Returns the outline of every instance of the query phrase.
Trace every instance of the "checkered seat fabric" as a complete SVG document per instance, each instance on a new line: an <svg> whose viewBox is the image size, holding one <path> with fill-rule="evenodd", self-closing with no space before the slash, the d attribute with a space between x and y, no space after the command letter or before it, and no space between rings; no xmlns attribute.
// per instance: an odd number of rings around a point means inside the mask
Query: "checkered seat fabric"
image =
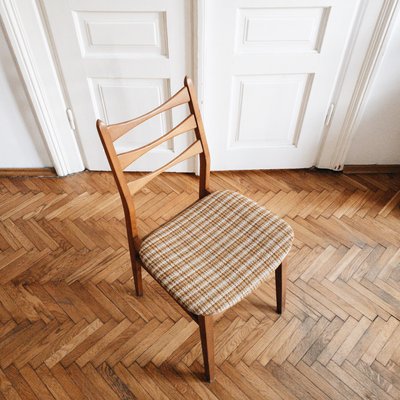
<svg viewBox="0 0 400 400"><path fill-rule="evenodd" d="M189 311L197 315L210 315L219 313L231 307L253 291L278 267L289 251L293 240L293 232L290 226L283 220L244 196L232 191L217 191L205 197L150 234L143 242L139 252L143 264L150 273L172 296L180 304Z"/></svg>

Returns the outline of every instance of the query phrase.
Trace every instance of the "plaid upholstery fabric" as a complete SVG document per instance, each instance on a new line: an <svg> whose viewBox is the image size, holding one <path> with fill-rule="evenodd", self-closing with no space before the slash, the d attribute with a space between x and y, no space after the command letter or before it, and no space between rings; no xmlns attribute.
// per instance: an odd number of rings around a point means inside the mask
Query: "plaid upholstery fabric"
<svg viewBox="0 0 400 400"><path fill-rule="evenodd" d="M205 197L152 233L144 240L139 252L143 264L155 279L187 310L197 315L212 315L228 309L249 294L277 268L289 251L293 240L293 231L287 223L253 201L235 192L229 191L218 191Z"/></svg>

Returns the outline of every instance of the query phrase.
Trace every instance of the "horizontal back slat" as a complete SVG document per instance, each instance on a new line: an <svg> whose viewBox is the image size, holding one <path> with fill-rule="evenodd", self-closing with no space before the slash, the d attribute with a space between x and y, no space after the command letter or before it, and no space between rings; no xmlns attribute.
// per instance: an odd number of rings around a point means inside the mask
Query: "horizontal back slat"
<svg viewBox="0 0 400 400"><path fill-rule="evenodd" d="M156 147L162 143L174 137L183 133L191 130L197 127L194 115L191 115L188 117L178 125L170 131L164 135L150 143L134 150L119 154L118 157L123 170L144 154Z"/></svg>
<svg viewBox="0 0 400 400"><path fill-rule="evenodd" d="M110 135L112 141L114 141L128 132L135 127L156 115L160 113L168 110L179 105L187 103L190 101L190 97L188 91L186 87L184 87L172 97L164 103L158 107L151 111L141 116L125 122L114 124L108 126L108 131Z"/></svg>
<svg viewBox="0 0 400 400"><path fill-rule="evenodd" d="M143 177L128 183L129 189L132 195L137 192L150 181L158 175L175 165L195 155L203 152L203 148L200 140L196 140L193 144L171 161L160 168L150 173Z"/></svg>

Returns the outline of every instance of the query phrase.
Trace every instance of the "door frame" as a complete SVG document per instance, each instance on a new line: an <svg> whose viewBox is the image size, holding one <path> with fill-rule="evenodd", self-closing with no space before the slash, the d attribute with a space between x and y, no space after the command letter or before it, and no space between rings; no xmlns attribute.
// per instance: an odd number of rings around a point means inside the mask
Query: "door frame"
<svg viewBox="0 0 400 400"><path fill-rule="evenodd" d="M61 72L56 60L43 11L40 5L40 0L0 0L0 15L16 59L44 140L58 175L63 176L81 171L85 169L79 143L67 115L67 110L70 105ZM331 102L335 104L335 111L323 133L318 157L316 163L316 167L341 170L368 96L368 91L385 49L394 16L399 12L399 0L388 0L376 1L360 0L360 10L358 19L355 23ZM204 16L208 0L192 0L193 48L194 78L198 93L200 108L203 102L203 76L206 53L204 46L205 31Z"/></svg>
<svg viewBox="0 0 400 400"><path fill-rule="evenodd" d="M319 154L316 163L316 167L342 171L352 140L364 113L369 96L371 87L384 55L396 17L400 11L400 0L384 0L381 5L373 0L361 6L358 20L355 24L355 29L347 49L347 54L330 104L335 104L334 112L331 116L329 124L324 128Z"/></svg>
<svg viewBox="0 0 400 400"><path fill-rule="evenodd" d="M78 143L67 117L68 104L55 59L52 54L42 12L36 0L0 0L0 16L16 60L30 100L33 112L37 120L42 136L54 165L57 175L63 176L81 171L85 169Z"/></svg>

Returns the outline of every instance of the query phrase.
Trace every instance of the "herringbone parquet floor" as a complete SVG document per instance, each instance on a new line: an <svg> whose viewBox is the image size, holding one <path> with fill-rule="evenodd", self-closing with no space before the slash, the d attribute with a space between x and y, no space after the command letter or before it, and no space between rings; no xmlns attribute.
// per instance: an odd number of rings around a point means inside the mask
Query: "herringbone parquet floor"
<svg viewBox="0 0 400 400"><path fill-rule="evenodd" d="M0 186L0 399L295 399L400 399L400 175L344 175L328 172L294 171L212 173L212 189L231 188L241 192L285 218L294 227L296 238L289 259L288 305L282 318L275 313L274 282L270 281L219 319L216 325L217 379L212 385L202 382L202 361L197 327L149 276L145 277L145 297L138 299L133 295L131 273L121 205L111 175L107 173L84 173L64 178L1 178ZM140 226L144 232L151 230L196 199L197 180L191 175L163 174L137 195L137 203Z"/></svg>

